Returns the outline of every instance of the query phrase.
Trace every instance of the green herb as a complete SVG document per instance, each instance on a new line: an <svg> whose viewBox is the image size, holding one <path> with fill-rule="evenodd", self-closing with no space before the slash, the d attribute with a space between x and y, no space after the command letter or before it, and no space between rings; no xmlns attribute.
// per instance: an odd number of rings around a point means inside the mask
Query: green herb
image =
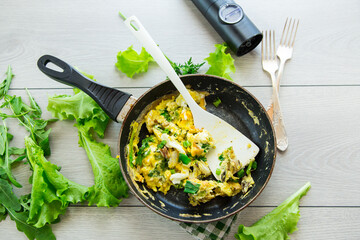
<svg viewBox="0 0 360 240"><path fill-rule="evenodd" d="M223 153L218 157L220 161L224 161L225 159L223 155Z"/></svg>
<svg viewBox="0 0 360 240"><path fill-rule="evenodd" d="M162 149L166 144L167 143L166 140L162 140L158 145L157 147L158 149Z"/></svg>
<svg viewBox="0 0 360 240"><path fill-rule="evenodd" d="M229 53L227 55L225 52L227 48L227 46L224 42L224 44L215 44L216 49L215 52L209 54L209 57L205 59L208 63L210 67L206 74L214 75L226 78L232 80L229 74L235 72L234 60Z"/></svg>
<svg viewBox="0 0 360 240"><path fill-rule="evenodd" d="M150 152L145 150L149 147L149 142L153 142L154 141L152 137L153 136L151 136L142 140L142 144L137 153L136 161L136 165L141 166L142 166L142 160L151 153Z"/></svg>
<svg viewBox="0 0 360 240"><path fill-rule="evenodd" d="M13 193L11 185L5 180L0 178L0 221L5 219L8 214L10 216L11 220L15 221L17 229L22 232L26 235L28 239L47 240L54 240L56 239L49 225L45 225L44 227L38 228L27 223L27 218L28 220L29 214L28 209L24 208L14 193Z"/></svg>
<svg viewBox="0 0 360 240"><path fill-rule="evenodd" d="M171 65L175 71L178 75L193 74L198 73L198 71L205 63L205 62L197 64L195 64L192 62L192 58L190 56L190 59L186 62L184 62L184 64L175 63L169 60L171 64Z"/></svg>
<svg viewBox="0 0 360 240"><path fill-rule="evenodd" d="M133 46L130 46L127 50L118 52L117 57L117 61L115 64L118 70L124 73L130 78L131 78L135 75L133 74L138 74L143 72L147 72L149 63L154 61L151 55L146 51L144 47L143 46L139 55L133 48Z"/></svg>
<svg viewBox="0 0 360 240"><path fill-rule="evenodd" d="M207 158L204 156L195 156L195 159L198 160L205 162L207 161Z"/></svg>
<svg viewBox="0 0 360 240"><path fill-rule="evenodd" d="M175 174L176 173L174 169L170 169L171 174Z"/></svg>
<svg viewBox="0 0 360 240"><path fill-rule="evenodd" d="M64 214L69 203L75 203L85 201L85 196L88 192L88 187L83 186L69 180L62 175L59 171L59 167L49 162L45 159L43 150L29 137L25 137L25 144L27 156L33 170L32 186L31 195L31 199L28 223L33 225L38 228L44 227L47 223L51 223L58 220L60 214Z"/></svg>
<svg viewBox="0 0 360 240"><path fill-rule="evenodd" d="M238 229L238 233L234 236L240 240L260 240L264 239L269 240L282 240L289 239L288 234L293 232L297 230L297 223L300 217L299 202L302 197L307 193L311 186L312 185L308 182L301 188L296 192L288 198L280 205L271 212L262 218L250 227L245 227L244 225L240 225Z"/></svg>
<svg viewBox="0 0 360 240"><path fill-rule="evenodd" d="M6 74L6 79L4 79L2 83L0 85L0 99L1 99L6 95L7 95L12 79L14 75L13 76L12 70L10 65L9 64Z"/></svg>
<svg viewBox="0 0 360 240"><path fill-rule="evenodd" d="M122 198L128 196L128 188L124 179L121 173L118 159L112 157L109 146L95 140L95 133L101 138L103 137L109 118L106 114L96 103L93 99L78 89L74 89L74 95L61 95L49 97L48 109L53 116L62 120L67 119L71 120L75 118L76 122L75 127L77 127L79 136L79 143L85 150L93 169L95 185L89 188L89 192L87 199L90 205L95 204L99 207L104 206L118 206ZM93 76L83 73L93 80Z"/></svg>
<svg viewBox="0 0 360 240"><path fill-rule="evenodd" d="M4 120L4 125L0 125L0 175L5 174L6 174L8 178L16 187L21 188L22 186L21 184L17 182L11 171L11 164L19 160L14 160L10 159L9 154L10 156L9 142L12 138L12 136L7 132L7 128ZM18 153L22 154L25 152L19 152L14 149L16 151L12 151L12 153Z"/></svg>
<svg viewBox="0 0 360 240"><path fill-rule="evenodd" d="M161 133L165 133L167 134L171 131L169 129L165 129L161 131L163 132Z"/></svg>
<svg viewBox="0 0 360 240"><path fill-rule="evenodd" d="M221 169L219 168L216 169L216 174L219 175L220 175L221 171Z"/></svg>
<svg viewBox="0 0 360 240"><path fill-rule="evenodd" d="M213 101L213 105L216 107L218 107L221 102L220 98L217 98L217 99Z"/></svg>
<svg viewBox="0 0 360 240"><path fill-rule="evenodd" d="M201 148L205 150L204 151L206 154L210 149L210 144L206 143L204 144L202 144Z"/></svg>
<svg viewBox="0 0 360 240"><path fill-rule="evenodd" d="M161 111L160 115L164 117L166 120L170 122L171 121L171 117L169 113L166 109L165 109L161 110Z"/></svg>
<svg viewBox="0 0 360 240"><path fill-rule="evenodd" d="M193 183L190 181L186 181L184 191L186 193L192 194L196 194L199 190L200 188L200 184L194 183Z"/></svg>
<svg viewBox="0 0 360 240"><path fill-rule="evenodd" d="M160 175L160 172L156 169L154 169L150 171L148 175L150 177L155 177Z"/></svg>
<svg viewBox="0 0 360 240"><path fill-rule="evenodd" d="M0 114L2 119L11 118L17 118L21 125L25 127L30 133L30 137L43 149L45 156L47 156L51 154L49 142L49 136L51 129L46 130L47 124L51 121L55 120L47 120L41 119L42 112L40 108L32 96L29 91L27 91L30 102L30 106L24 103L21 97L12 96L6 95L4 97L5 102L1 107L6 107L10 109L13 113L13 115L3 114L5 113Z"/></svg>
<svg viewBox="0 0 360 240"><path fill-rule="evenodd" d="M191 146L191 145L190 141L187 140L182 143L185 148L187 148Z"/></svg>
<svg viewBox="0 0 360 240"><path fill-rule="evenodd" d="M244 169L241 169L241 170L237 172L237 176L240 180L245 174L245 173Z"/></svg>
<svg viewBox="0 0 360 240"><path fill-rule="evenodd" d="M256 170L257 168L257 163L258 162L254 161L252 163L252 170Z"/></svg>
<svg viewBox="0 0 360 240"><path fill-rule="evenodd" d="M190 163L191 161L191 160L186 154L180 153L179 154L179 159L182 163L186 165Z"/></svg>
<svg viewBox="0 0 360 240"><path fill-rule="evenodd" d="M252 160L247 167L246 172L247 175L249 175L251 171L253 162Z"/></svg>

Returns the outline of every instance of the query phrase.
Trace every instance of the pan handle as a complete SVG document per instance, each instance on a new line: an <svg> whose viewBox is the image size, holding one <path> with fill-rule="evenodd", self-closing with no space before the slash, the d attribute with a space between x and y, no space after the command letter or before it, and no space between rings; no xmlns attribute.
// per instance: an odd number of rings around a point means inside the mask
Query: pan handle
<svg viewBox="0 0 360 240"><path fill-rule="evenodd" d="M104 86L88 78L80 73L71 66L65 62L53 56L49 55L45 55L40 57L37 63L40 70L45 74L51 78L61 83L74 87L81 89L83 91L96 101L97 103L106 113L112 120L117 121L116 119L122 109L130 97L132 95L115 89ZM51 69L47 67L47 63L51 63L63 70L62 72Z"/></svg>

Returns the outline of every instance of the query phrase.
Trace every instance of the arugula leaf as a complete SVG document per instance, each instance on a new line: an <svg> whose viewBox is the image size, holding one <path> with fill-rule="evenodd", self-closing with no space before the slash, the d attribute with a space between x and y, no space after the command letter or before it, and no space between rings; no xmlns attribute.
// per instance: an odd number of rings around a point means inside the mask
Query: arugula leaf
<svg viewBox="0 0 360 240"><path fill-rule="evenodd" d="M29 217L27 222L38 228L45 226L45 224L54 222L54 221L58 220L60 214L64 214L69 203L75 203L85 201L85 195L89 192L88 187L83 186L69 180L62 175L59 171L59 167L47 161L41 148L29 137L25 137L25 145L28 159L33 170L33 175Z"/></svg>
<svg viewBox="0 0 360 240"><path fill-rule="evenodd" d="M6 95L4 98L5 102L3 105L8 108L12 111L14 115L9 115L2 113L1 116L3 119L11 117L12 118L17 118L21 125L23 125L30 133L31 138L44 150L45 156L47 156L51 154L49 142L49 135L52 129L45 130L49 121L54 121L52 120L47 120L41 119L42 112L40 108L31 95L29 91L27 91L30 101L30 106L24 103L20 97Z"/></svg>
<svg viewBox="0 0 360 240"><path fill-rule="evenodd" d="M147 72L149 63L154 61L154 60L150 54L146 51L144 47L143 46L140 54L138 54L133 48L133 46L130 46L127 50L118 52L117 57L117 61L115 65L118 69L120 71L124 73L130 78L131 78L135 75L133 74L138 74L143 72Z"/></svg>
<svg viewBox="0 0 360 240"><path fill-rule="evenodd" d="M15 222L18 230L25 233L26 236L31 240L35 239L40 240L54 240L56 239L49 225L47 225L41 228L37 228L33 226L28 224L27 221L29 214L28 209L23 208L15 194L13 193L11 185L5 180L0 178L0 221L4 219L8 213L10 217Z"/></svg>
<svg viewBox="0 0 360 240"><path fill-rule="evenodd" d="M10 159L9 155L9 142L13 135L9 135L7 131L7 128L4 121L4 125L0 125L0 174L6 174L8 178L16 187L21 188L22 186L21 184L17 182L11 171L11 164L18 160L14 160Z"/></svg>
<svg viewBox="0 0 360 240"><path fill-rule="evenodd" d="M229 74L235 72L234 60L229 53L227 55L225 52L227 48L227 46L224 42L223 44L215 44L216 49L215 52L209 54L209 57L205 59L208 63L210 67L206 73L207 74L214 75L226 78L230 80L232 80L232 79Z"/></svg>
<svg viewBox="0 0 360 240"><path fill-rule="evenodd" d="M9 89L12 79L14 76L12 72L11 66L9 64L6 74L7 76L0 85L0 99L2 99L7 93Z"/></svg>
<svg viewBox="0 0 360 240"><path fill-rule="evenodd" d="M200 187L200 184L194 183L193 183L190 181L186 181L184 191L186 193L195 194L199 191Z"/></svg>
<svg viewBox="0 0 360 240"><path fill-rule="evenodd" d="M282 240L289 239L288 233L291 233L297 230L296 226L298 221L300 217L299 210L299 202L302 197L307 193L311 186L312 185L308 182L301 188L296 192L288 198L280 205L271 212L262 218L250 227L245 227L244 225L240 225L238 230L238 234L235 234L235 237L240 240Z"/></svg>
<svg viewBox="0 0 360 240"><path fill-rule="evenodd" d="M186 62L184 62L184 64L175 63L168 59L171 65L175 71L178 75L193 74L198 73L198 70L206 63L204 62L198 64L194 64L192 61L192 59L190 56L190 59Z"/></svg>
<svg viewBox="0 0 360 240"><path fill-rule="evenodd" d="M90 205L95 204L99 207L103 207L118 206L122 197L128 197L128 187L122 176L119 164L118 159L112 157L111 154L110 147L100 142L96 142L81 125L77 125L79 132L79 143L86 151L93 170L95 181L95 186L90 187L87 199Z"/></svg>

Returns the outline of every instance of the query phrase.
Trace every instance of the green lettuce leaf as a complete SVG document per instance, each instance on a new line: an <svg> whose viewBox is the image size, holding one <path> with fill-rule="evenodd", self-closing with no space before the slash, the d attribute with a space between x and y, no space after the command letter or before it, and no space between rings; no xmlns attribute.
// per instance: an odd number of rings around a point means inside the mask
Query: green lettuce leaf
<svg viewBox="0 0 360 240"><path fill-rule="evenodd" d="M25 141L25 145L28 158L33 170L32 186L29 217L28 222L38 228L45 226L45 224L54 222L54 221L58 220L60 214L64 214L69 203L83 202L88 191L88 187L83 186L69 180L62 175L59 171L59 167L47 161L41 148L30 138L26 136Z"/></svg>
<svg viewBox="0 0 360 240"><path fill-rule="evenodd" d="M93 170L95 181L95 185L91 187L87 199L90 205L95 204L99 207L104 207L117 206L121 202L121 198L128 197L128 187L122 176L118 159L112 157L110 147L100 142L95 141L88 132L87 128L78 124L79 133L79 144L85 149Z"/></svg>
<svg viewBox="0 0 360 240"><path fill-rule="evenodd" d="M7 213L10 216L11 220L15 221L18 230L22 232L31 240L37 239L38 240L54 240L56 239L49 225L46 225L40 228L30 225L26 222L29 216L27 209L23 208L15 194L13 193L11 185L6 181L0 178L0 221L5 219Z"/></svg>
<svg viewBox="0 0 360 240"><path fill-rule="evenodd" d="M301 188L295 193L288 198L280 205L271 212L262 218L250 227L245 227L244 225L240 225L238 230L238 234L235 234L235 237L240 240L282 240L289 239L288 233L291 233L297 230L297 223L300 217L299 202L302 197L307 193L311 186L312 185L308 182Z"/></svg>
<svg viewBox="0 0 360 240"><path fill-rule="evenodd" d="M234 60L229 53L225 53L227 46L224 42L224 44L215 44L216 49L215 52L209 54L209 57L204 59L209 63L210 67L206 73L207 74L214 75L226 78L230 80L232 80L232 79L229 74L235 72Z"/></svg>
<svg viewBox="0 0 360 240"><path fill-rule="evenodd" d="M154 61L151 55L142 47L140 54L137 53L133 48L133 46L130 46L127 50L118 52L117 57L117 61L115 64L118 70L124 73L130 78L131 78L136 74L144 72L147 72L149 63Z"/></svg>
<svg viewBox="0 0 360 240"><path fill-rule="evenodd" d="M86 124L88 130L93 129L97 133L99 137L103 137L106 128L109 121L109 117L106 114L98 105L93 99L83 92L74 89L75 95L56 95L48 98L48 105L47 109L52 113L53 117L63 120L67 119L71 120L75 120L83 125Z"/></svg>
<svg viewBox="0 0 360 240"><path fill-rule="evenodd" d="M125 181L122 176L118 160L112 157L109 146L95 140L94 131L100 138L104 137L104 133L108 123L109 118L106 114L98 105L98 104L87 95L78 89L74 89L74 95L61 95L49 97L48 109L54 117L64 120L67 119L72 120L76 120L75 126L78 130L80 146L84 148L91 163L94 175L94 186L90 187L87 199L90 205L95 204L100 207L104 206L108 207L113 206L117 206L121 202L121 198L128 196L128 188ZM86 75L92 79L94 78L90 75Z"/></svg>

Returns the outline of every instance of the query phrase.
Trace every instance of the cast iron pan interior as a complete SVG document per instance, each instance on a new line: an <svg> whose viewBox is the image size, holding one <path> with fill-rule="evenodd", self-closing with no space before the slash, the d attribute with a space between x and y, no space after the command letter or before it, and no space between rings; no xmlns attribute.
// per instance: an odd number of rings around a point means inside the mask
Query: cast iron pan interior
<svg viewBox="0 0 360 240"><path fill-rule="evenodd" d="M218 197L206 203L194 207L189 203L187 195L181 190L177 190L172 187L166 195L160 192L154 192L147 188L145 184L134 182L127 171L128 167L125 155L125 147L128 143L130 132L130 124L136 120L145 107L157 99L163 96L174 92L175 88L170 81L163 82L151 89L138 99L137 103L132 108L122 126L119 139L120 163L124 177L135 196L152 210L168 218L179 221L199 223L208 222L222 219L238 212L244 208L254 200L260 193L268 182L274 166L276 154L276 147L274 133L272 126L264 108L251 94L244 89L230 81L217 77L198 74L200 75L187 75L180 77L185 85L190 85L192 89L197 90L206 91L211 94L206 97L207 107L208 111L224 119L253 141L261 149L256 159L258 165L257 170L252 173L255 183L254 187L250 189L246 196L242 196L241 193L232 197ZM216 108L212 103L218 96L221 100L221 104ZM146 131L143 127L140 135L146 136ZM149 197L149 194L140 192L145 189L154 197ZM249 114L249 109L256 118L257 116L258 122Z"/></svg>

